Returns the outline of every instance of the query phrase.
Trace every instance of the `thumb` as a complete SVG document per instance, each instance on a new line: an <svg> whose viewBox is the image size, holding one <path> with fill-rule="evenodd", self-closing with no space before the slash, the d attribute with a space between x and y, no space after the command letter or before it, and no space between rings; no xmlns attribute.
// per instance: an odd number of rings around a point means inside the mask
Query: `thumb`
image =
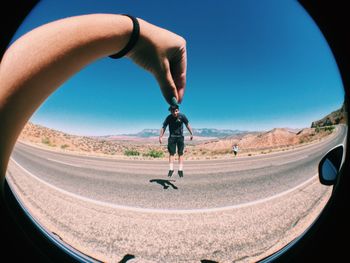
<svg viewBox="0 0 350 263"><path fill-rule="evenodd" d="M163 70L157 73L156 74L156 78L157 80L163 95L167 102L171 105L173 104L172 99L173 101L174 96L177 102L179 98L176 86L173 78L171 73L169 61L165 59L163 67Z"/></svg>

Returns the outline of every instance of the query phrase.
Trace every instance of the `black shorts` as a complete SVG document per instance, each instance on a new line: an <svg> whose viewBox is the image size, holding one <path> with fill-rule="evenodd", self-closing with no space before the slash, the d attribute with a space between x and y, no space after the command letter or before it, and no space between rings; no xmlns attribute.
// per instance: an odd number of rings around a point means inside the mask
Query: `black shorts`
<svg viewBox="0 0 350 263"><path fill-rule="evenodd" d="M184 136L175 137L171 137L171 135L168 139L168 150L170 155L175 155L176 151L176 147L177 147L178 155L183 155L184 149Z"/></svg>

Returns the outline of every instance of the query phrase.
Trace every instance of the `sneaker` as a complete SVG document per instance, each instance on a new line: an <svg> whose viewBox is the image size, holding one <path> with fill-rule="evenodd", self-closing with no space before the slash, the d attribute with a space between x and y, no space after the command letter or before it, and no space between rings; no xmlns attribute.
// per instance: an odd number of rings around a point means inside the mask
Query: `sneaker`
<svg viewBox="0 0 350 263"><path fill-rule="evenodd" d="M172 176L174 171L173 170L169 170L168 175L168 177L171 177Z"/></svg>
<svg viewBox="0 0 350 263"><path fill-rule="evenodd" d="M179 177L183 177L183 171L180 171L179 169L178 173Z"/></svg>

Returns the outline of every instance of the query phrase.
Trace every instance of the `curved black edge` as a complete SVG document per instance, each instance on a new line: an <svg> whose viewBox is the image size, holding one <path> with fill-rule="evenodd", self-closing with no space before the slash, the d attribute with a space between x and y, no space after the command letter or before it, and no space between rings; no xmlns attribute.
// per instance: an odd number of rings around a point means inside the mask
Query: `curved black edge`
<svg viewBox="0 0 350 263"><path fill-rule="evenodd" d="M1 35L0 50L1 58L17 29L20 25L24 19L39 1L37 0L12 0L5 6L6 1L2 4L0 13L1 17L0 29Z"/></svg>
<svg viewBox="0 0 350 263"><path fill-rule="evenodd" d="M22 217L18 210L18 203L8 196L7 185L6 180L1 180L0 187L0 226L1 250L0 256L8 261L17 262L21 262L24 260L32 262L52 262L38 247L34 246L28 236L31 236L27 232L27 224L23 224L21 229L17 219ZM0 11L2 21L1 25L0 52L1 58L17 29L25 18L38 2L37 0L30 0L26 1L16 0L8 4L6 8L4 3ZM18 212L11 212L8 207L14 207L11 209Z"/></svg>
<svg viewBox="0 0 350 263"><path fill-rule="evenodd" d="M313 262L317 259L321 259L321 262L332 261L336 258L343 257L348 257L346 242L341 241L348 238L350 217L348 213L350 188L349 181L350 168L349 163L349 146L346 150L346 159L333 195L322 213L317 220L304 235L285 251L281 251L262 261L285 262ZM52 244L43 243L34 245L31 230L34 227L32 223L27 226L24 222L21 228L16 221L25 218L21 209L17 212L11 212L18 203L13 199L14 203L7 198L2 198L6 186L1 190L0 206L1 212L0 236L2 240L1 257L5 258L10 257L12 262L20 262L24 259L28 262L71 262L71 257L64 259L55 254ZM299 2L307 11L316 22L330 45L340 70L348 102L349 94L350 80L350 44L347 38L348 30L347 26L350 22L350 17L347 12L346 1L299 0ZM16 0L6 9L1 9L2 18L6 17L6 22L1 25L5 30L1 29L1 57L14 33L21 22L38 1L29 0L25 1ZM39 231L33 230L36 234L40 236ZM349 145L349 136L347 136L347 145ZM349 113L348 103L346 108Z"/></svg>
<svg viewBox="0 0 350 263"><path fill-rule="evenodd" d="M28 262L28 257L33 257L33 261L29 262L65 262L69 263L84 262L90 262L86 261L80 260L72 254L63 251L62 246L58 246L53 240L53 238L50 239L40 227L35 222L20 204L8 184L6 179L4 182L2 203L3 207L2 212L6 211L7 216L6 216L2 226L6 233L4 242L13 242L11 245L11 250L6 251L12 255L10 255L11 261L18 262L13 259L19 257L20 257Z"/></svg>
<svg viewBox="0 0 350 263"><path fill-rule="evenodd" d="M287 246L283 249L268 257L259 262L334 262L337 258L348 257L348 247L347 243L341 240L347 240L350 229L349 203L350 191L349 177L350 171L350 147L346 147L346 154L343 166L339 174L338 180L333 189L333 194L322 212L316 220L303 235ZM301 5L314 20L326 39L332 51L338 66L345 90L345 103L346 111L349 112L350 76L350 50L349 31L350 17L346 6L346 2L339 1L301 0L297 0ZM347 136L347 145L350 145L349 130Z"/></svg>
<svg viewBox="0 0 350 263"><path fill-rule="evenodd" d="M1 180L0 189L0 236L1 240L0 261L23 262L81 262L76 260L71 256L64 252L41 232L27 215L18 202L9 187L6 180ZM0 57L1 59L17 29L25 18L39 1L37 0L13 0L5 8L3 3L0 11L1 19Z"/></svg>

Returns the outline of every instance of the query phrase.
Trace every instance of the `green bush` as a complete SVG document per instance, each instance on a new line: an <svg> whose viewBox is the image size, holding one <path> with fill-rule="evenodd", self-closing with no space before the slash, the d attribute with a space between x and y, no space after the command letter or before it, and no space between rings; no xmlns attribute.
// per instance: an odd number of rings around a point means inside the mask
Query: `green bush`
<svg viewBox="0 0 350 263"><path fill-rule="evenodd" d="M48 145L46 146L55 147L57 146L51 142L49 138L45 137L46 138L42 139L42 143Z"/></svg>
<svg viewBox="0 0 350 263"><path fill-rule="evenodd" d="M333 132L335 128L333 125L331 126L327 126L323 129L325 129L325 131Z"/></svg>
<svg viewBox="0 0 350 263"><path fill-rule="evenodd" d="M136 150L125 150L124 154L127 156L138 156L141 154Z"/></svg>
<svg viewBox="0 0 350 263"><path fill-rule="evenodd" d="M42 143L48 145L52 144L51 143L49 139L49 138L46 137L42 139Z"/></svg>
<svg viewBox="0 0 350 263"><path fill-rule="evenodd" d="M322 130L325 131L330 132L330 133L334 131L335 127L334 125L331 125L329 126L320 127L318 125L315 129L315 132L318 133Z"/></svg>
<svg viewBox="0 0 350 263"><path fill-rule="evenodd" d="M150 150L147 154L144 155L147 156L155 158L159 158L164 157L164 153L161 151L155 150L154 149Z"/></svg>

